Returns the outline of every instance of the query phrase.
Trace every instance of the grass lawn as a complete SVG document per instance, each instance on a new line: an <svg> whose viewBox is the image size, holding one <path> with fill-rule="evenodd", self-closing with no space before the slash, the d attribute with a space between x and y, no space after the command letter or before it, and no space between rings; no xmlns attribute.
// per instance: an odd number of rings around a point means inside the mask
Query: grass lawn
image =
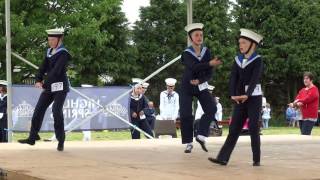
<svg viewBox="0 0 320 180"><path fill-rule="evenodd" d="M110 131L112 130L105 130L103 131L92 131L92 140L99 141L99 140L103 141L108 140L124 140L131 139L130 131L128 130ZM275 135L294 134L300 134L300 132L299 128L285 127L271 127L267 129L262 129L262 134L265 135ZM69 141L81 141L83 136L81 132L73 132L68 134L67 133L66 140ZM19 139L25 138L29 135L26 133L14 133L13 140L16 141ZM46 133L40 133L41 138L43 139L50 138L53 134L52 132L48 132ZM312 133L312 135L316 136L320 136L320 127L314 127ZM223 136L226 136L228 133L228 128L223 128ZM181 137L180 130L177 130L178 137Z"/></svg>

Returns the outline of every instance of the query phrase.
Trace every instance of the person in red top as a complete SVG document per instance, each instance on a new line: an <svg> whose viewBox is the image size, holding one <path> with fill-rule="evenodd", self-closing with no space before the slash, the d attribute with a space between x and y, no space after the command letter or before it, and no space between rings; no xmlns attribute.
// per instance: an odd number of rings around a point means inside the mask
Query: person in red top
<svg viewBox="0 0 320 180"><path fill-rule="evenodd" d="M299 107L301 111L302 115L302 120L299 122L301 134L304 135L311 135L311 132L314 125L317 120L318 116L319 98L319 92L317 87L313 84L313 80L314 78L312 73L310 72L305 72L303 76L303 79L305 87L300 90L294 102L290 103L289 106L294 107Z"/></svg>

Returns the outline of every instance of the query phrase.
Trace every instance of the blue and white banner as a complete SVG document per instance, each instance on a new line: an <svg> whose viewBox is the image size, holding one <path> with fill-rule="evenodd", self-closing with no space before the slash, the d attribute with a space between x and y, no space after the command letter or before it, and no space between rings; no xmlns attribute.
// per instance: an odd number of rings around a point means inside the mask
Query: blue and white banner
<svg viewBox="0 0 320 180"><path fill-rule="evenodd" d="M13 122L13 131L30 131L31 119L37 102L42 90L31 86L27 86L13 85L13 106L12 110ZM128 121L129 119L128 113L129 101L129 94L113 104L107 105L109 103L114 99L130 89L130 87L113 87L101 87L75 88L79 91L121 117ZM67 96L63 109L64 114L65 128L67 130L84 121L87 117L101 109L101 108L94 103L84 98L72 91L70 91ZM113 115L106 112L101 112L89 121L75 130L92 130L115 129L129 128L129 126ZM52 113L52 103L47 110L42 125L41 131L54 131L54 121Z"/></svg>

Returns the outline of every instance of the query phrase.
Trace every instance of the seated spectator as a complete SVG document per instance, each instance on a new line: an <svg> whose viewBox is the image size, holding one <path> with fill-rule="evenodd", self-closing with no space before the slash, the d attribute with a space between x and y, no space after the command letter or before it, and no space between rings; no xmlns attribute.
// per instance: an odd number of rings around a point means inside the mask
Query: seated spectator
<svg viewBox="0 0 320 180"><path fill-rule="evenodd" d="M146 117L147 122L148 122L151 129L152 130L154 130L154 126L156 118L156 112L155 110L153 101L149 101L148 103L148 107L144 109L144 113Z"/></svg>

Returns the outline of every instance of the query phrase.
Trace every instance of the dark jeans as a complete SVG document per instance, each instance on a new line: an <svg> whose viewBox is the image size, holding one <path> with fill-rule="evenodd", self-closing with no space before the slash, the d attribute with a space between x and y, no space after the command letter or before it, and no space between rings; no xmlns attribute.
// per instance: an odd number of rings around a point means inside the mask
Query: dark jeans
<svg viewBox="0 0 320 180"><path fill-rule="evenodd" d="M300 120L299 122L301 134L304 135L311 135L311 130L312 132L313 127L315 124L315 122L314 121L306 120Z"/></svg>

